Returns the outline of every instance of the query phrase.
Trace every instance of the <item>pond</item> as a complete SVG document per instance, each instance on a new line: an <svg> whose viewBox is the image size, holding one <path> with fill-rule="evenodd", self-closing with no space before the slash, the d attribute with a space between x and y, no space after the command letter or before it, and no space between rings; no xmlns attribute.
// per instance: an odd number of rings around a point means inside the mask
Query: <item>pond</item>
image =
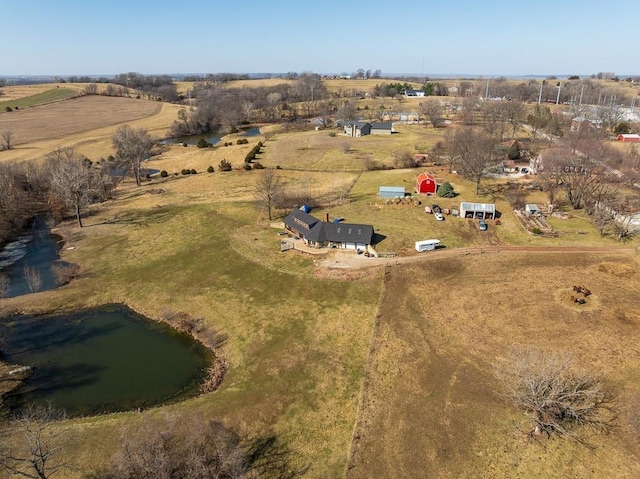
<svg viewBox="0 0 640 479"><path fill-rule="evenodd" d="M180 400L197 395L212 356L210 351L190 336L176 331L167 325L149 320L122 305L113 304L71 314L28 317L13 317L0 320L3 359L7 363L32 367L32 373L20 386L5 396L6 403L12 411L31 403L42 404L51 403L54 407L63 409L71 416L86 415L143 408Z"/></svg>
<svg viewBox="0 0 640 479"><path fill-rule="evenodd" d="M180 144L185 143L192 146L197 145L198 141L202 138L213 145L217 144L224 135L220 133L204 133L206 134L183 136L184 137L171 138L160 141L163 144ZM246 137L252 137L260 134L260 129L257 127L252 127L244 130L241 136Z"/></svg>
<svg viewBox="0 0 640 479"><path fill-rule="evenodd" d="M30 229L14 241L6 245L0 252L0 275L4 276L9 283L3 297L12 297L31 293L32 289L42 291L54 289L57 285L52 269L53 263L58 259L58 255L61 245L61 238L51 234L48 226L43 219L35 219ZM35 275L40 281L32 280L30 286L25 274L25 270L35 271ZM34 282L39 282L39 286L35 288Z"/></svg>

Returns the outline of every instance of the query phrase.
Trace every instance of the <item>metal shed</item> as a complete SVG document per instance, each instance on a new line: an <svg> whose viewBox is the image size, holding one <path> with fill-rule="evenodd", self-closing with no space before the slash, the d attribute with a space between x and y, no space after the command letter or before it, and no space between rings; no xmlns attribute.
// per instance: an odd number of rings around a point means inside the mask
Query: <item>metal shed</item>
<svg viewBox="0 0 640 479"><path fill-rule="evenodd" d="M495 208L495 204L474 203L466 202L461 202L460 207L460 216L463 218L471 218L494 219L496 212Z"/></svg>
<svg viewBox="0 0 640 479"><path fill-rule="evenodd" d="M405 191L405 187L385 186L379 186L379 198L387 198L404 197L406 192Z"/></svg>

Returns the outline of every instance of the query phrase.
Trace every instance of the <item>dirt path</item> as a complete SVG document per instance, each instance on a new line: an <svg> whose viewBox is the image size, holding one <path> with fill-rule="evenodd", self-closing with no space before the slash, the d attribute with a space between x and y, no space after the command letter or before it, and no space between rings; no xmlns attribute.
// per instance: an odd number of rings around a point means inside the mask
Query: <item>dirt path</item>
<svg viewBox="0 0 640 479"><path fill-rule="evenodd" d="M357 274L353 271L364 270L403 263L435 260L448 257L507 252L532 253L558 253L565 254L588 253L611 253L635 255L640 253L639 247L565 246L482 246L484 247L456 248L451 249L445 248L425 253L408 256L388 258L374 258L358 255L352 252L338 251L329 252L324 259L320 261L316 270L316 275L321 277L360 276L364 273Z"/></svg>

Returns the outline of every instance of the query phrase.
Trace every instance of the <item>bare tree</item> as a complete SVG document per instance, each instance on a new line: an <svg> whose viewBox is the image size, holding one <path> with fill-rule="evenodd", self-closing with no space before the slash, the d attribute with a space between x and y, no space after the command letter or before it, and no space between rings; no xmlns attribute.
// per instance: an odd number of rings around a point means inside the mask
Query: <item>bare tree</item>
<svg viewBox="0 0 640 479"><path fill-rule="evenodd" d="M293 478L303 473L289 466L289 453L281 447L272 436L251 441L244 441L236 434L217 423L199 418L185 424L176 417L165 416L159 419L146 419L136 426L127 428L123 433L120 449L114 457L112 466L106 471L99 471L97 476L106 479L184 479L221 478L232 479L266 477Z"/></svg>
<svg viewBox="0 0 640 479"><path fill-rule="evenodd" d="M504 117L511 128L511 134L512 138L515 138L516 133L524 117L525 110L524 105L521 101L515 100L509 100L502 103L502 108L504 113Z"/></svg>
<svg viewBox="0 0 640 479"><path fill-rule="evenodd" d="M534 428L530 433L565 436L581 441L577 427L587 427L600 432L605 432L611 429L615 423L614 396L606 390L600 380L574 368L572 358L566 354L554 353L537 350L515 350L506 358L497 364L494 370L497 378L502 382L506 396L518 407L525 411L532 421Z"/></svg>
<svg viewBox="0 0 640 479"><path fill-rule="evenodd" d="M480 107L483 120L483 127L487 134L496 141L502 141L506 132L507 125L507 121L502 103L498 101L484 101Z"/></svg>
<svg viewBox="0 0 640 479"><path fill-rule="evenodd" d="M401 149L393 151L394 163L394 168L411 168L415 166L415 162L413 157L410 151L405 149Z"/></svg>
<svg viewBox="0 0 640 479"><path fill-rule="evenodd" d="M0 299L5 297L8 291L10 283L8 276L2 273L0 273Z"/></svg>
<svg viewBox="0 0 640 479"><path fill-rule="evenodd" d="M437 100L424 100L420 105L419 110L422 115L432 124L433 128L437 128L442 120L443 113L443 109L441 103Z"/></svg>
<svg viewBox="0 0 640 479"><path fill-rule="evenodd" d="M87 208L93 195L94 178L95 174L89 164L85 163L81 158L77 156L72 148L59 148L47 156L51 173L50 178L52 190L62 201L68 207L73 209L76 220L79 227L83 227L81 215L85 208Z"/></svg>
<svg viewBox="0 0 640 479"><path fill-rule="evenodd" d="M97 84L93 83L90 83L85 87L84 92L87 95L97 95L98 93L98 89ZM110 85L110 86L114 87L111 85Z"/></svg>
<svg viewBox="0 0 640 479"><path fill-rule="evenodd" d="M260 171L256 183L254 194L259 203L267 209L269 221L273 219L273 209L278 205L283 193L283 189L280 177L274 169L265 169Z"/></svg>
<svg viewBox="0 0 640 479"><path fill-rule="evenodd" d="M57 423L64 419L66 415L50 406L39 406L31 405L13 421L12 426L17 432L17 436L14 440L5 442L0 448L0 465L11 474L26 478L41 479L47 479L70 466L69 460L64 457L63 453L69 444L67 431Z"/></svg>
<svg viewBox="0 0 640 479"><path fill-rule="evenodd" d="M67 284L78 277L80 271L80 267L76 264L62 261L58 261L53 264L51 268L54 276L58 285L62 285Z"/></svg>
<svg viewBox="0 0 640 479"><path fill-rule="evenodd" d="M10 129L6 129L1 132L0 131L0 136L2 139L2 149L10 150L12 147L12 143L13 133Z"/></svg>
<svg viewBox="0 0 640 479"><path fill-rule="evenodd" d="M487 135L469 126L463 126L456 129L453 134L447 137L447 148L452 159L459 165L461 172L466 178L473 179L476 184L476 194L479 194L481 182L495 158L494 143Z"/></svg>
<svg viewBox="0 0 640 479"><path fill-rule="evenodd" d="M137 186L141 185L141 178L142 162L146 160L151 156L153 147L153 141L148 133L145 129L132 129L129 125L125 125L118 128L112 138L112 143L116 150L116 154L117 158L121 164L131 170Z"/></svg>
<svg viewBox="0 0 640 479"><path fill-rule="evenodd" d="M42 278L40 272L37 268L28 266L25 265L23 270L25 281L30 292L34 293L39 291L42 285Z"/></svg>

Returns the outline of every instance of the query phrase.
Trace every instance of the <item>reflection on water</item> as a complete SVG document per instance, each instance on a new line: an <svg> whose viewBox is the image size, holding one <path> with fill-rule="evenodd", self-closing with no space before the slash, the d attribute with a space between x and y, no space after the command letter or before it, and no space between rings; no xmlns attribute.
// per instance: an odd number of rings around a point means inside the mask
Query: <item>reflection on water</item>
<svg viewBox="0 0 640 479"><path fill-rule="evenodd" d="M83 415L147 407L196 395L210 357L210 352L188 335L182 334L163 324L152 322L121 305L109 305L68 315L9 318L0 321L5 342L3 348L4 360L10 363L31 366L33 373L22 385L7 396L9 407L17 410L22 404L51 402L55 407L65 409L69 415Z"/></svg>
<svg viewBox="0 0 640 479"><path fill-rule="evenodd" d="M166 139L161 141L162 144L181 144L185 143L192 146L196 145L201 138L215 146L220 140L223 135L220 133L207 133L209 134L192 135ZM252 127L243 131L241 136L248 137L256 136L260 134L260 129L257 127Z"/></svg>
<svg viewBox="0 0 640 479"><path fill-rule="evenodd" d="M0 252L0 274L7 278L9 285L3 297L12 297L30 293L31 288L25 276L25 267L35 271L40 280L38 291L50 290L56 287L56 282L51 267L58 258L58 254L61 243L59 237L51 234L48 226L45 221L38 219L33 222L30 230L22 235L16 240L6 245Z"/></svg>

